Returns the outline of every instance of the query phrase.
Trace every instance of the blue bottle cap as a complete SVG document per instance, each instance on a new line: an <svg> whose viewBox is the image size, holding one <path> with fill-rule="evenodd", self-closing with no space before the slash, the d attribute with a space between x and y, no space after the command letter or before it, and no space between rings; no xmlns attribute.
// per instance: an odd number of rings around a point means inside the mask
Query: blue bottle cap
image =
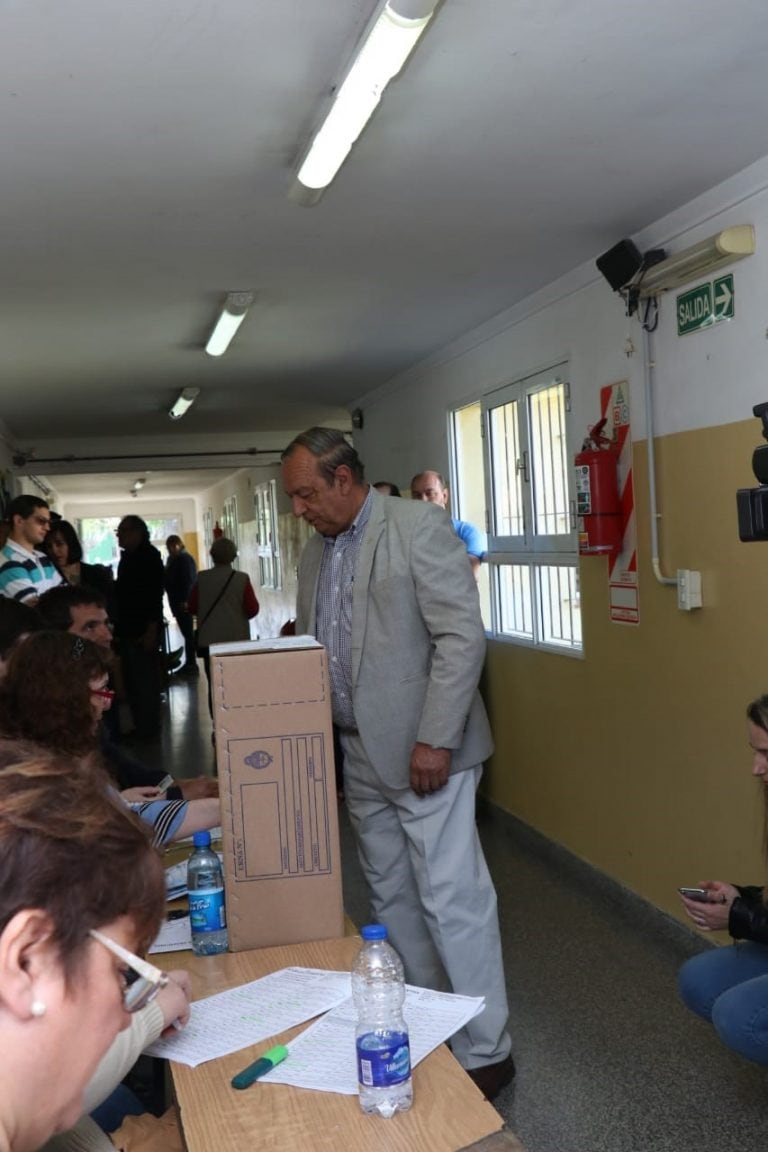
<svg viewBox="0 0 768 1152"><path fill-rule="evenodd" d="M211 838L209 830L195 831L193 837L193 844L195 848L200 847L209 847L211 844Z"/></svg>
<svg viewBox="0 0 768 1152"><path fill-rule="evenodd" d="M386 940L388 937L387 929L384 925L378 924L364 926L361 930L361 936L363 940Z"/></svg>

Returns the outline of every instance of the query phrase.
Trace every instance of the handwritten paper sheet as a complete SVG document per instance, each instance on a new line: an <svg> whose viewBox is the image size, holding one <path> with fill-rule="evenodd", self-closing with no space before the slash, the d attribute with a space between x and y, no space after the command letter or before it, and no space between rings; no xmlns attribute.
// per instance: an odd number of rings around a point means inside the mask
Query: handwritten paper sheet
<svg viewBox="0 0 768 1152"><path fill-rule="evenodd" d="M356 1095L358 1091L355 1045L356 1012L351 997L309 1027L288 1045L289 1057L261 1079L259 1083L281 1083L314 1090ZM484 998L468 998L407 985L403 1012L409 1031L412 1068L484 1009Z"/></svg>
<svg viewBox="0 0 768 1152"><path fill-rule="evenodd" d="M180 918L168 920L164 922L155 940L148 950L148 954L187 950L192 948L190 919L188 915Z"/></svg>
<svg viewBox="0 0 768 1152"><path fill-rule="evenodd" d="M271 974L263 978L193 1003L190 1021L182 1032L168 1038L161 1038L145 1050L148 1054L167 1058L192 1067L247 1047L326 1012L350 996L350 977L348 973L292 967Z"/></svg>

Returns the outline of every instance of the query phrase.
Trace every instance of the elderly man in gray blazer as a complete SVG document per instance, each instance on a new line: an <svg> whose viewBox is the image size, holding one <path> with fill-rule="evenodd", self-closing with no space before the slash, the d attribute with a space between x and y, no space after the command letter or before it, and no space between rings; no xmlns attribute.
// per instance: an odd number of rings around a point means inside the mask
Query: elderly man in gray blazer
<svg viewBox="0 0 768 1152"><path fill-rule="evenodd" d="M295 438L283 453L283 484L295 514L317 529L300 559L296 631L313 633L327 648L334 720L342 735L345 796L376 918L386 925L411 983L486 998L486 1009L451 1040L454 1053L489 1099L515 1074L506 1027L508 1014L495 893L475 829L474 801L483 761L492 751L491 733L477 686L484 659L485 641L475 581L463 546L440 508L385 497L366 485L361 461L339 430L313 428Z"/></svg>

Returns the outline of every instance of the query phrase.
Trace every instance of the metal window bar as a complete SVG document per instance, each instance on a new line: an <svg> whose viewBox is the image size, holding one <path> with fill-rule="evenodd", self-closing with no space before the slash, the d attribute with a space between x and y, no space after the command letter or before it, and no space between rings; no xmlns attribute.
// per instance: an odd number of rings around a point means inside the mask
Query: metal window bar
<svg viewBox="0 0 768 1152"><path fill-rule="evenodd" d="M522 491L522 457L517 400L493 408L490 413L493 493L495 534L499 536L523 536L525 528Z"/></svg>
<svg viewBox="0 0 768 1152"><path fill-rule="evenodd" d="M533 481L534 527L536 535L561 535L569 533L565 423L565 389L562 382L529 394L529 416Z"/></svg>
<svg viewBox="0 0 768 1152"><path fill-rule="evenodd" d="M578 571L575 565L537 565L539 632L539 643L578 650L582 647L581 618L578 585Z"/></svg>

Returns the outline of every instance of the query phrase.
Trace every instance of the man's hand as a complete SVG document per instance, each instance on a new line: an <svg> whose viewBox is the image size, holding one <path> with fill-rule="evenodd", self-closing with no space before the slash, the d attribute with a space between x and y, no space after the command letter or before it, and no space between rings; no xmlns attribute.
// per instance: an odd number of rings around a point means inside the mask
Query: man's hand
<svg viewBox="0 0 768 1152"><path fill-rule="evenodd" d="M426 796L443 788L448 781L452 753L450 749L437 748L421 743L416 743L411 754L410 765L410 786L417 795Z"/></svg>

